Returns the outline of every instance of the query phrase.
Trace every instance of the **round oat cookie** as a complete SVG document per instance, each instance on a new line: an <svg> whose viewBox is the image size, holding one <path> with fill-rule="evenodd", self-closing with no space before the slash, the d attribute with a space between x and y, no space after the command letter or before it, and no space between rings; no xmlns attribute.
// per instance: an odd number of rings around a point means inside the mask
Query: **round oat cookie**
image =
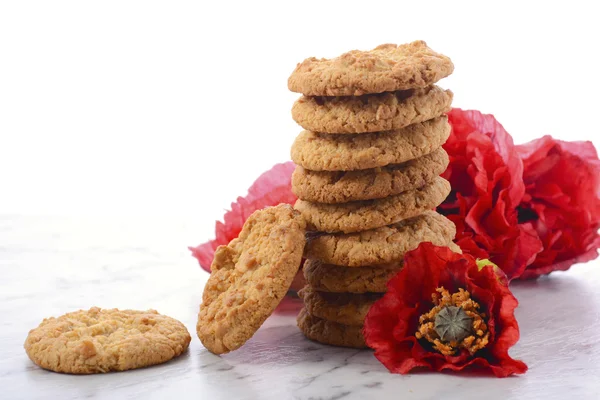
<svg viewBox="0 0 600 400"><path fill-rule="evenodd" d="M303 272L307 282L313 289L323 292L340 293L385 293L387 290L387 283L402 267L402 261L394 264L371 266L351 267L326 264L318 260L309 259L304 262Z"/></svg>
<svg viewBox="0 0 600 400"><path fill-rule="evenodd" d="M306 286L297 293L303 300L305 308L310 315L329 321L345 325L358 326L362 326L367 313L374 302L381 298L382 294L372 293L359 294L347 293L336 293L320 292L309 286Z"/></svg>
<svg viewBox="0 0 600 400"><path fill-rule="evenodd" d="M332 59L318 59L314 57L306 59L295 68L288 80L288 87L291 91L313 96L359 96L365 94L387 92L417 88L424 88L451 74L454 68L450 58L435 52L427 46L423 40L401 45L389 44L383 44L370 51L353 50Z"/></svg>
<svg viewBox="0 0 600 400"><path fill-rule="evenodd" d="M348 234L316 234L309 238L305 251L306 258L317 259L325 263L353 267L394 263L403 259L405 253L416 248L422 242L429 242L439 246L446 246L454 238L456 229L453 223L445 217L434 211L426 211L420 215L389 226L361 232Z"/></svg>
<svg viewBox="0 0 600 400"><path fill-rule="evenodd" d="M406 191L421 187L432 181L447 169L449 158L444 149L440 148L431 153L419 158L402 163L366 170L333 172L329 171L309 171L298 165L292 176L292 190L297 197L303 200L314 202L332 204L344 203L354 201L378 199L399 194Z"/></svg>
<svg viewBox="0 0 600 400"><path fill-rule="evenodd" d="M76 374L88 374L127 370L145 367L166 362L180 355L188 348L191 338L186 328L181 322L152 310L144 311L92 308L65 314L57 318L53 317L44 319L38 327L30 331L24 345L27 354L34 363L42 368L58 372Z"/></svg>
<svg viewBox="0 0 600 400"><path fill-rule="evenodd" d="M297 200L295 208L300 211L307 222L307 230L332 233L339 232L348 233L365 231L385 226L422 214L424 211L434 209L443 202L450 192L450 183L441 177L436 177L433 182L420 188L404 192L398 195L380 199L360 201L341 204L332 204L314 203L301 200Z"/></svg>
<svg viewBox="0 0 600 400"><path fill-rule="evenodd" d="M226 353L240 347L255 333L284 297L292 282L300 266L305 242L305 230L306 224L300 214L287 204L280 205L257 211L247 219L238 238L231 241L228 245L217 248L211 268L211 274L204 289L203 298L198 317L197 330L198 337L207 349L216 354Z"/></svg>
<svg viewBox="0 0 600 400"><path fill-rule="evenodd" d="M326 264L318 260L309 259L304 262L303 270L304 276L309 286L316 290L321 292L344 293L385 293L387 290L387 283L396 273L400 271L403 265L402 261L395 263L385 265L353 267L341 266L330 264ZM451 242L447 244L450 249L457 253L462 253L461 249L455 243Z"/></svg>
<svg viewBox="0 0 600 400"><path fill-rule="evenodd" d="M362 348L367 348L362 333L362 326L355 326L345 325L330 321L325 320L311 315L303 307L298 314L297 321L298 326L306 337L314 341L324 344L343 347Z"/></svg>
<svg viewBox="0 0 600 400"><path fill-rule="evenodd" d="M306 130L317 132L335 134L348 134L387 131L401 129L409 125L426 121L432 119L450 111L453 95L450 90L444 90L436 86L431 86L427 88L352 97L310 97L302 96L293 104L292 113L293 119Z"/></svg>
<svg viewBox="0 0 600 400"><path fill-rule="evenodd" d="M323 134L306 131L301 132L293 143L291 151L291 158L297 164L309 170L318 171L347 171L368 169L406 162L423 156L442 146L450 135L450 127L446 115L422 123L414 124L399 130L376 133L367 133L351 135L341 135Z"/></svg>

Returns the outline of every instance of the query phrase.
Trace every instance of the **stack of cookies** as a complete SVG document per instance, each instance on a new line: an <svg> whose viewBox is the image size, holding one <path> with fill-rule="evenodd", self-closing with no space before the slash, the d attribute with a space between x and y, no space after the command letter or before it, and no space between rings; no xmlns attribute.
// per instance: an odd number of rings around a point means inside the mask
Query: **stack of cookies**
<svg viewBox="0 0 600 400"><path fill-rule="evenodd" d="M450 111L453 93L433 85L453 72L453 65L449 58L433 51L422 40L405 45L382 45L370 51L352 51L333 59L309 58L297 66L288 81L289 90L303 94L292 107L293 119L304 128L293 144L291 155L297 166L292 179L292 189L299 199L295 207L304 216L309 231L305 254L304 274L308 284L300 293L305 305L298 317L298 325L308 338L327 344L352 347L365 347L361 329L370 306L386 291L386 283L402 266L404 254L426 241L442 246L451 245L456 230L451 221L433 211L450 194L450 183L439 176L448 166L448 156L442 147L451 130L444 112Z"/></svg>

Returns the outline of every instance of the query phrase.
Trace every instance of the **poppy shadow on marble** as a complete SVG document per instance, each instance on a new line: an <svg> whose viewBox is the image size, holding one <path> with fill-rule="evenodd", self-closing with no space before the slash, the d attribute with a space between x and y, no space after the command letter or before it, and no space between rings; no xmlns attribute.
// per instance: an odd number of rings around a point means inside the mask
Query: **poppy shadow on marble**
<svg viewBox="0 0 600 400"><path fill-rule="evenodd" d="M295 292L289 292L279 304L274 311L273 314L277 315L290 316L296 316L299 312L303 306L303 302L302 301Z"/></svg>

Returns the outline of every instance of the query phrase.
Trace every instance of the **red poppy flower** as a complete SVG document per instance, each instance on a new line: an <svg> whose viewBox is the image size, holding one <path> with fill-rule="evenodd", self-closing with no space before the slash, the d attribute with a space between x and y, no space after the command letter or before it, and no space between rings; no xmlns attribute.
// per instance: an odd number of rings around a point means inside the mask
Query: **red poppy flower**
<svg viewBox="0 0 600 400"><path fill-rule="evenodd" d="M542 240L543 250L527 268L522 275L523 279L535 278L556 270L566 270L575 263L588 261L597 258L600 245L598 230L600 226L600 162L595 148L591 142L565 142L556 140L549 136L544 137L516 147L525 167L523 177L526 187L526 193L519 206L519 222L534 229Z"/></svg>
<svg viewBox="0 0 600 400"><path fill-rule="evenodd" d="M540 240L530 226L518 225L517 208L526 192L522 179L523 165L516 151L511 137L492 115L484 115L477 111L464 111L460 109L453 109L448 116L453 130L444 147L450 158L449 166L442 176L450 181L452 188L451 194L437 210L449 217L457 227L456 243L467 253L479 258L489 258L495 263L512 279L519 276L542 248Z"/></svg>
<svg viewBox="0 0 600 400"><path fill-rule="evenodd" d="M281 203L294 204L297 199L291 190L291 176L296 164L290 162L277 164L271 169L260 176L249 189L246 197L238 197L236 202L231 204L231 210L226 212L222 222L217 221L215 228L215 239L195 247L189 247L193 255L199 262L202 268L209 272L216 248L220 245L225 245L238 236L247 218L255 211L270 206L274 206Z"/></svg>
<svg viewBox="0 0 600 400"><path fill-rule="evenodd" d="M439 247L423 242L418 248L406 255L403 269L388 282L388 292L372 306L366 318L363 332L367 345L375 350L375 355L391 372L405 374L416 368L424 368L437 371L447 370L460 371L466 368L478 368L490 371L499 378L526 372L527 366L522 362L511 358L507 351L519 340L519 328L513 312L519 303L507 287L507 281L502 271L487 262L478 262L471 255L459 255L444 247Z"/></svg>

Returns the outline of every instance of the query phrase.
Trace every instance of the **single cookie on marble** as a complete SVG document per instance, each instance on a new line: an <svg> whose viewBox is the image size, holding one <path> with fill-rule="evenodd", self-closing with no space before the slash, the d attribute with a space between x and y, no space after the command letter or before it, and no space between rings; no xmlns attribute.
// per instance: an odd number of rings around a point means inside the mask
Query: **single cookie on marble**
<svg viewBox="0 0 600 400"><path fill-rule="evenodd" d="M316 290L321 292L344 293L385 293L387 290L387 283L394 275L400 271L403 265L402 261L395 263L384 265L352 267L334 265L324 263L318 260L311 259L307 259L304 264L303 269L304 276L309 286ZM447 245L453 251L457 253L462 253L461 249L455 243L451 242Z"/></svg>
<svg viewBox="0 0 600 400"><path fill-rule="evenodd" d="M362 326L357 326L345 325L330 321L325 320L311 315L303 307L298 314L297 321L298 326L307 338L320 343L325 344L342 347L363 348L367 348L362 333Z"/></svg>
<svg viewBox="0 0 600 400"><path fill-rule="evenodd" d="M360 201L338 204L315 203L299 200L295 204L295 208L300 211L307 222L307 230L332 233L338 232L347 233L358 232L377 228L393 224L402 220L419 215L428 210L434 209L443 202L450 192L450 183L441 177L436 177L434 181L420 188L407 191L397 195L380 199Z"/></svg>
<svg viewBox="0 0 600 400"><path fill-rule="evenodd" d="M387 290L387 281L402 269L402 261L393 264L372 266L351 267L328 264L322 262L318 260L309 259L304 262L303 272L307 282L313 289L323 292L342 293L385 293Z"/></svg>
<svg viewBox="0 0 600 400"><path fill-rule="evenodd" d="M291 157L296 164L313 171L348 171L368 169L401 163L421 157L441 147L447 139L450 133L450 127L446 115L421 123L413 124L399 130L375 133L368 133L349 135L337 135L316 133L309 131L302 131L292 144Z"/></svg>
<svg viewBox="0 0 600 400"><path fill-rule="evenodd" d="M285 296L300 266L305 242L305 222L300 214L287 204L282 204L254 212L246 221L238 238L231 241L228 245L217 248L211 268L211 274L206 284L198 317L197 332L199 338L207 349L216 354L226 353L242 346L258 329Z"/></svg>
<svg viewBox="0 0 600 400"><path fill-rule="evenodd" d="M309 286L305 286L298 294L303 299L304 305L308 313L312 316L345 325L362 326L367 313L374 302L381 298L382 294L372 293L359 294L347 293L340 293L320 292Z"/></svg>
<svg viewBox="0 0 600 400"><path fill-rule="evenodd" d="M52 317L43 320L38 327L30 331L24 345L27 354L34 363L42 368L57 372L76 374L88 374L127 370L145 367L166 362L180 355L188 348L191 338L186 328L181 322L152 310L144 311L92 308L65 314L57 318Z"/></svg>
<svg viewBox="0 0 600 400"><path fill-rule="evenodd" d="M453 72L454 66L449 58L430 49L424 41L413 41L415 42L400 45L392 44L384 44L368 51L353 50L331 59L310 57L298 64L287 81L289 90L311 96L359 96L365 94L387 92L426 87L449 75Z"/></svg>
<svg viewBox="0 0 600 400"><path fill-rule="evenodd" d="M332 204L344 203L352 201L369 200L383 198L421 187L432 181L446 170L450 159L444 149L440 148L431 153L416 159L400 164L395 164L367 170L333 172L329 171L313 171L297 166L292 176L292 190L296 196L303 200L314 202Z"/></svg>
<svg viewBox="0 0 600 400"><path fill-rule="evenodd" d="M353 267L394 263L403 259L405 253L416 248L422 242L429 242L439 246L446 246L453 240L456 230L454 225L450 220L434 211L426 211L422 214L392 225L362 232L347 234L314 234L309 236L305 250L305 258L316 259L328 264L332 264Z"/></svg>
<svg viewBox="0 0 600 400"><path fill-rule="evenodd" d="M302 96L293 104L292 113L293 119L306 130L317 132L335 134L349 134L388 131L401 129L409 125L426 121L432 119L450 111L453 97L453 93L449 90L444 90L436 86L431 86L427 88L367 95L355 97L312 97Z"/></svg>

